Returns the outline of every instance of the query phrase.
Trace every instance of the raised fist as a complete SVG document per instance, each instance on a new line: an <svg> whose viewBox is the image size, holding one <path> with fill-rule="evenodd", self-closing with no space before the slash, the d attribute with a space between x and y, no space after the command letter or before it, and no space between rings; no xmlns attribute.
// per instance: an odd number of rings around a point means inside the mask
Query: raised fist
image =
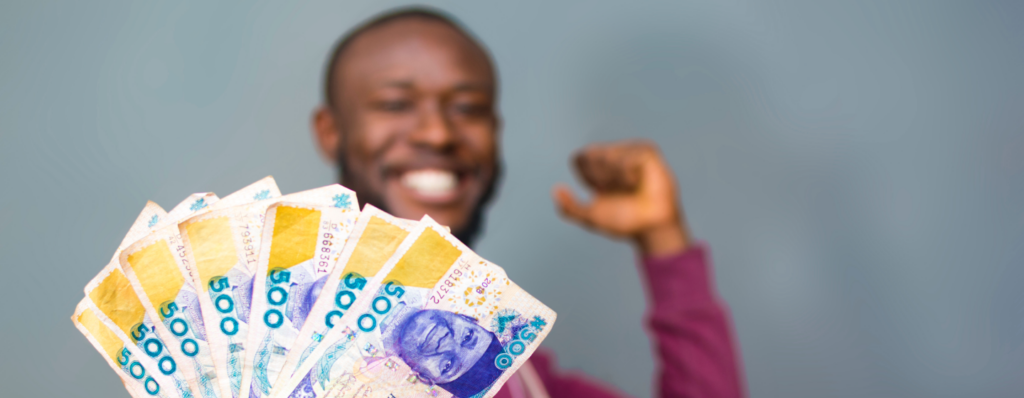
<svg viewBox="0 0 1024 398"><path fill-rule="evenodd" d="M674 178L669 168L662 158L655 144L644 141L622 141L589 145L582 149L574 156L573 163L578 174L592 191L591 203L584 203L578 200L567 186L559 183L553 191L556 205L565 217L595 231L617 238L625 238L634 242L642 254L650 256L664 256L681 252L689 246L689 237L678 201Z"/></svg>

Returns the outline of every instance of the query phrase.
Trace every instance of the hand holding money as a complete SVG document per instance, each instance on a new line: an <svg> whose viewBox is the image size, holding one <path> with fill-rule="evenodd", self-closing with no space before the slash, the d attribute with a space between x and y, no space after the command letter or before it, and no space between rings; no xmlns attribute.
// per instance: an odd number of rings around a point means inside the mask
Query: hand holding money
<svg viewBox="0 0 1024 398"><path fill-rule="evenodd" d="M86 296L78 305L71 319L121 379L132 397L215 398L266 397L408 397L491 397L528 358L551 330L556 314L509 280L501 268L479 257L429 217L416 221L399 219L369 205L359 213L354 192L337 184L282 197L273 179L268 177L221 199L211 193L194 194L167 213L154 203L147 204L107 266L86 286Z"/></svg>

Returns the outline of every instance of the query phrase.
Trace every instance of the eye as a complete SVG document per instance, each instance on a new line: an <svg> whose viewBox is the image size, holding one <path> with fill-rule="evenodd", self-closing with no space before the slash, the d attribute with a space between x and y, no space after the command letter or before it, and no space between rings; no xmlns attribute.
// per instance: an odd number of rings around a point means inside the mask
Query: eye
<svg viewBox="0 0 1024 398"><path fill-rule="evenodd" d="M472 116L478 116L485 115L488 111L488 107L487 105L470 102L464 102L460 103L456 103L453 107L456 112L463 115Z"/></svg>
<svg viewBox="0 0 1024 398"><path fill-rule="evenodd" d="M454 363L450 360L446 360L442 365L441 374L447 374L451 369Z"/></svg>
<svg viewBox="0 0 1024 398"><path fill-rule="evenodd" d="M467 345L471 340L474 335L475 331L476 330L470 329L469 329L462 339L462 345Z"/></svg>
<svg viewBox="0 0 1024 398"><path fill-rule="evenodd" d="M404 100L387 100L385 101L381 101L377 103L377 108L383 111L388 112L402 112L410 110L413 106L412 101Z"/></svg>

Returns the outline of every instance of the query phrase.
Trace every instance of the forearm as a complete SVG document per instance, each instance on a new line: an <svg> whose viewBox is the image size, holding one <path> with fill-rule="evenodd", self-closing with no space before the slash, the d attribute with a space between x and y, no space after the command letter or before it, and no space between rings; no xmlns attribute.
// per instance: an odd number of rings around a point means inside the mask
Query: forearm
<svg viewBox="0 0 1024 398"><path fill-rule="evenodd" d="M738 352L735 348L728 311L714 291L706 247L698 244L673 255L644 258L643 265L647 278L651 300L649 323L655 338L656 357L659 363L659 397L743 397L742 373Z"/></svg>

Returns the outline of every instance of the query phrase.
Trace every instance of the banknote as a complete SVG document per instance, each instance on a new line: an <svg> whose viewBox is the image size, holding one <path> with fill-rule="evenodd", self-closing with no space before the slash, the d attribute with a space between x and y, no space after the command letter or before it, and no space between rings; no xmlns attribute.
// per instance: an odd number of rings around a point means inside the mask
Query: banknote
<svg viewBox="0 0 1024 398"><path fill-rule="evenodd" d="M268 397L287 356L315 301L319 297L358 218L358 210L353 193L352 200L328 206L321 206L295 202L283 202L272 205L267 210L260 254L253 284L251 319L243 378L243 398Z"/></svg>
<svg viewBox="0 0 1024 398"><path fill-rule="evenodd" d="M164 348L164 341L154 334L146 334L150 329L147 325L152 323L146 315L138 297L119 268L117 259L124 248L153 230L189 213L191 205L201 200L205 203L213 203L219 199L212 193L191 194L168 214L154 202L148 202L131 227L109 263L85 287L85 298L82 303L90 307L89 317L105 325L125 346L135 346L155 361L158 366L149 369L158 369L163 375L172 379L173 384L164 383L164 388L176 388L182 397L192 397L191 389L195 386L190 386L178 370L177 363Z"/></svg>
<svg viewBox="0 0 1024 398"><path fill-rule="evenodd" d="M145 376L145 369L142 364L136 365L134 377L129 371L132 364L128 362L120 365L117 358L127 358L117 355L124 350L126 345L131 345L131 341L115 334L108 324L104 324L96 315L97 311L88 295L91 289L87 286L85 290L86 296L78 305L72 319L76 326L101 353L122 379L125 386L134 397L147 397L151 391L156 395L160 394L160 383L150 376ZM112 267L116 268L116 258L122 249L135 240L147 233L163 219L168 215L165 210L155 203L150 201L144 207L115 252L113 259L104 269L102 274ZM187 394L176 394L180 396L191 396L186 383L183 387ZM147 382L151 388L148 392L145 387ZM149 369L156 369L152 365ZM166 385L176 385L164 383ZM168 395L165 390L164 395Z"/></svg>
<svg viewBox="0 0 1024 398"><path fill-rule="evenodd" d="M329 276L285 360L278 380L289 378L294 371L312 352L327 333L353 305L358 294L362 292L368 280L373 278L417 223L416 221L396 218L368 204L360 214L352 233L342 251L337 264Z"/></svg>
<svg viewBox="0 0 1024 398"><path fill-rule="evenodd" d="M198 211L217 205L220 199L217 195L211 192L191 194L172 208L164 217L150 220L150 224L151 230L157 230L162 229L170 225L174 225L186 217ZM127 236L123 242L125 247L142 237L131 239Z"/></svg>
<svg viewBox="0 0 1024 398"><path fill-rule="evenodd" d="M154 202L148 201L131 226L112 257L115 261L120 251L130 244L147 234L159 226L170 217L180 217L181 212L177 208L182 206L181 203L185 203L206 197L211 197L212 200L217 200L216 195L209 193L192 194L172 210L177 212L171 215L160 206ZM107 267L116 266L116 261L108 264Z"/></svg>
<svg viewBox="0 0 1024 398"><path fill-rule="evenodd" d="M354 193L338 184L283 196L273 193L254 203L207 212L193 217L178 224L183 243L183 256L190 263L195 265L193 285L202 289L199 300L211 352L219 378L227 378L230 382L232 396L246 396L247 391L240 392L249 326L250 303L252 298L254 274L257 264L266 210L272 204L285 200L325 206L347 206L355 201ZM348 234L338 234L342 239Z"/></svg>
<svg viewBox="0 0 1024 398"><path fill-rule="evenodd" d="M196 288L191 282L194 267L181 256L182 244L176 220L161 223L153 232L125 248L118 257L118 264L142 305L145 316L144 320L134 331L138 334L145 333L159 337L177 367L196 395L205 398L223 398L228 386L218 376L210 354ZM272 178L267 177L215 202L202 198L186 206L193 213L200 213L261 200L272 192L279 192Z"/></svg>
<svg viewBox="0 0 1024 398"><path fill-rule="evenodd" d="M93 309L86 302L89 298L85 298L77 306L72 318L74 325L101 354L107 363L120 378L131 396L135 398L157 397L162 398L187 398L192 396L186 384L184 389L175 388L177 383L168 376L156 370L159 366L146 355L141 353L139 348L131 344L126 344L105 324L98 319Z"/></svg>
<svg viewBox="0 0 1024 398"><path fill-rule="evenodd" d="M502 269L478 256L426 215L364 289L371 293L358 297L353 307L331 330L297 372L273 392L273 397L491 397L511 374L521 366L551 330L557 314L509 280Z"/></svg>

